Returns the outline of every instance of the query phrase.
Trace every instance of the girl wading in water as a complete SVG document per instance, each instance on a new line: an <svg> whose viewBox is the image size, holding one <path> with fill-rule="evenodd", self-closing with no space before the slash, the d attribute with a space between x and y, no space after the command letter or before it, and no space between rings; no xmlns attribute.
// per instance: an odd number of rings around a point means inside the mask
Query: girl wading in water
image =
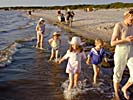
<svg viewBox="0 0 133 100"><path fill-rule="evenodd" d="M51 47L51 55L49 61L53 61L52 60L55 56L55 62L58 62L59 48L60 50L61 43L61 39L59 38L60 36L60 34L56 32L54 32L52 38L51 37L48 41Z"/></svg>
<svg viewBox="0 0 133 100"><path fill-rule="evenodd" d="M36 27L37 37L37 39L36 48L43 49L43 38L45 31L45 20L42 18L40 18Z"/></svg>
<svg viewBox="0 0 133 100"><path fill-rule="evenodd" d="M77 87L78 85L78 80L81 70L81 61L82 59L86 59L86 57L85 52L84 52L82 47L81 44L82 44L80 38L81 37L75 37L77 36L71 38L73 39L68 43L70 44L70 48L68 49L66 54L59 60L59 64L66 59L68 59L67 67L66 69L66 73L70 74L69 75L69 81L68 90L71 90L72 87Z"/></svg>

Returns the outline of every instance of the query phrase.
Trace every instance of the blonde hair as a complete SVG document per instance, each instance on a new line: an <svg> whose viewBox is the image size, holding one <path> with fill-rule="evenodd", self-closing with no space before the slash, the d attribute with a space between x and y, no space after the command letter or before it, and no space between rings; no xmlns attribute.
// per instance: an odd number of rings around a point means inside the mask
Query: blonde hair
<svg viewBox="0 0 133 100"><path fill-rule="evenodd" d="M103 46L104 44L104 43L102 39L95 39L95 45L99 44L100 42Z"/></svg>
<svg viewBox="0 0 133 100"><path fill-rule="evenodd" d="M129 17L129 16L133 17L133 9L129 9L129 10L124 12L124 17L123 18L125 19Z"/></svg>

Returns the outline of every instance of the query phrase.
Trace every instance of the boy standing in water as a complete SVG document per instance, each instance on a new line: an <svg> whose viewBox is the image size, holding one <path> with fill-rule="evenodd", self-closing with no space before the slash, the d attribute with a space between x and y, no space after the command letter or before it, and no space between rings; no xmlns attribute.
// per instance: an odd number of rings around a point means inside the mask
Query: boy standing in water
<svg viewBox="0 0 133 100"><path fill-rule="evenodd" d="M69 81L68 90L71 90L72 87L77 87L78 85L78 81L79 75L81 71L81 62L82 58L86 59L86 56L84 51L83 50L82 45L81 47L81 42L80 37L75 37L77 36L71 38L73 39L69 42L70 46L69 49L68 49L66 54L59 60L59 64L65 60L66 59L68 59L67 67L66 69L66 73L70 74L69 75Z"/></svg>
<svg viewBox="0 0 133 100"><path fill-rule="evenodd" d="M90 62L93 66L94 75L93 78L93 85L96 85L97 81L97 78L100 72L100 68L101 66L100 65L104 57L105 62L107 62L106 54L104 49L103 48L104 43L103 42L101 39L96 39L95 42L95 47L91 49L91 50L88 55L88 58L86 62L89 66Z"/></svg>
<svg viewBox="0 0 133 100"><path fill-rule="evenodd" d="M133 83L133 9L131 9L127 11L124 14L124 18L122 22L119 22L115 25L114 30L112 35L111 44L112 46L116 46L115 50L114 59L115 66L114 69L113 81L115 94L115 100L120 100L118 92L119 90L119 85L122 78L123 72L126 66L127 65L129 69L130 75L130 77L126 84L122 87L122 92L124 93L124 97L128 100L130 99L128 93L127 95L127 90Z"/></svg>
<svg viewBox="0 0 133 100"><path fill-rule="evenodd" d="M58 62L59 49L61 44L61 39L59 38L60 34L56 32L54 32L52 38L48 40L49 43L52 49L51 50L51 55L49 61L51 61L55 56L55 62Z"/></svg>
<svg viewBox="0 0 133 100"><path fill-rule="evenodd" d="M42 44L43 46L43 38L45 30L45 23L43 22L45 22L43 18L40 18L38 23L36 27L37 37L37 39L36 48L43 49Z"/></svg>

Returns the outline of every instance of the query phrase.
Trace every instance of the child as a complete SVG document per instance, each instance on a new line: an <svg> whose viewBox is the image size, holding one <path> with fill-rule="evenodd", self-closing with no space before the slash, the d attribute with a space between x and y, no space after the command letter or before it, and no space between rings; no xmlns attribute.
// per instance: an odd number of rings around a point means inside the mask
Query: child
<svg viewBox="0 0 133 100"><path fill-rule="evenodd" d="M86 57L85 52L84 52L82 47L81 45L81 41L79 37L72 37L72 39L70 43L69 41L70 47L68 51L67 49L67 53L59 60L59 64L66 59L68 59L67 67L66 69L66 73L70 74L69 75L69 83L68 90L72 90L70 89L74 86L75 88L76 86L77 88L79 75L81 71L81 59L83 58L85 59Z"/></svg>
<svg viewBox="0 0 133 100"><path fill-rule="evenodd" d="M93 67L94 74L93 79L93 85L95 85L97 80L98 74L99 76L100 68L100 63L101 63L103 58L106 58L104 59L106 63L107 62L106 53L105 55L105 50L103 48L104 43L103 42L101 39L96 39L95 42L95 47L91 49L90 53L88 54L88 58L86 62L88 64L92 63Z"/></svg>
<svg viewBox="0 0 133 100"><path fill-rule="evenodd" d="M40 18L40 19L36 27L37 37L37 41L36 48L43 49L42 45L43 43L43 37L45 30L45 26L44 22L45 22L43 18Z"/></svg>
<svg viewBox="0 0 133 100"><path fill-rule="evenodd" d="M55 55L55 62L58 62L58 58L59 50L61 43L61 39L59 38L60 34L56 32L54 32L52 38L48 40L49 43L52 49L51 50L51 55L49 61L51 61L54 57Z"/></svg>

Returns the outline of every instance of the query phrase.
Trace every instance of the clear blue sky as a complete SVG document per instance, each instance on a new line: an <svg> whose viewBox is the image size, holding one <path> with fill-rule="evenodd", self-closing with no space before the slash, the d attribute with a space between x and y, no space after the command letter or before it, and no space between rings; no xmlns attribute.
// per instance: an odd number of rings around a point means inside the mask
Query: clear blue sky
<svg viewBox="0 0 133 100"><path fill-rule="evenodd" d="M68 5L83 4L106 4L116 2L120 2L133 3L133 0L0 0L0 7L4 7L17 6L54 6L58 5L59 6Z"/></svg>

